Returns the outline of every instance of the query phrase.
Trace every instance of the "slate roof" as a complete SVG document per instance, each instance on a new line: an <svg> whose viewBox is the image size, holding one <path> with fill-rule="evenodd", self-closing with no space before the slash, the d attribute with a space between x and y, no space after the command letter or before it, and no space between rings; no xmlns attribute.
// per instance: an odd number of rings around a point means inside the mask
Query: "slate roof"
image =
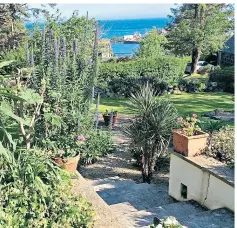
<svg viewBox="0 0 237 228"><path fill-rule="evenodd" d="M234 51L235 50L234 45L235 39L234 38L234 34L231 38L226 41L225 46L226 46L223 50L222 48L222 52L230 53L231 54L235 54Z"/></svg>

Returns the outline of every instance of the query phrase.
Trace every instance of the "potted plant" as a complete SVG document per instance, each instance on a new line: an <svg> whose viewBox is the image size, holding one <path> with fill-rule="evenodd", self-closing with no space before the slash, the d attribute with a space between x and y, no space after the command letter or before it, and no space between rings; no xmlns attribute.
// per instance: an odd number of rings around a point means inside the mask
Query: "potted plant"
<svg viewBox="0 0 237 228"><path fill-rule="evenodd" d="M180 116L177 120L181 128L179 129L172 130L173 134L173 142L174 150L179 153L184 154L182 155L187 156L191 157L203 153L207 145L207 139L209 135L201 130L199 126L198 125L199 119L198 121L198 116L195 114L193 114L192 117L187 117L184 119Z"/></svg>
<svg viewBox="0 0 237 228"><path fill-rule="evenodd" d="M80 157L80 151L84 145L86 140L84 136L82 135L79 135L74 143L74 147L70 147L66 148L63 150L58 150L53 158L53 159L56 163L60 165L60 167L67 170L71 172L76 172L78 164Z"/></svg>
<svg viewBox="0 0 237 228"><path fill-rule="evenodd" d="M103 113L103 115L104 121L106 126L109 126L111 118L111 113L113 114L112 126L115 126L117 122L118 114L117 116L117 111L113 111L110 113L109 113L107 109L105 113Z"/></svg>

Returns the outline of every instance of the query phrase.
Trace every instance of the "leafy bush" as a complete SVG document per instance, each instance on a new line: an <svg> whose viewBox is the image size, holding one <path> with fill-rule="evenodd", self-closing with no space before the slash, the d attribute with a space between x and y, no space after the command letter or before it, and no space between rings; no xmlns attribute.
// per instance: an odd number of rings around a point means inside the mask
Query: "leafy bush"
<svg viewBox="0 0 237 228"><path fill-rule="evenodd" d="M208 118L203 118L201 119L200 120L199 125L201 129L205 132L212 134L213 132L218 131L225 125L225 122L220 120L216 120Z"/></svg>
<svg viewBox="0 0 237 228"><path fill-rule="evenodd" d="M166 82L162 81L161 82L156 78L152 77L148 77L136 78L128 77L126 78L117 78L109 82L109 87L111 92L119 96L123 96L128 97L137 90L139 89L139 86L144 85L147 83L149 83L156 92L155 95L163 94L167 89L168 88L168 84Z"/></svg>
<svg viewBox="0 0 237 228"><path fill-rule="evenodd" d="M216 82L217 84L217 88L218 90L222 90L225 92L235 93L234 92L234 67L226 67L224 68L218 68L211 72L209 78L209 82L207 83L211 84L212 82Z"/></svg>
<svg viewBox="0 0 237 228"><path fill-rule="evenodd" d="M183 58L171 56L162 56L155 58L139 58L127 62L109 63L102 63L99 65L98 86L101 88L105 88L112 83L117 83L116 79L117 80L123 80L127 78L132 78L127 81L137 78L145 77L146 78L154 78L158 83L163 82L167 83L177 81L182 77L187 63L189 59L187 58Z"/></svg>
<svg viewBox="0 0 237 228"><path fill-rule="evenodd" d="M112 146L112 140L110 132L103 131L99 130L98 131L94 130L89 135L86 141L86 144L82 152L82 161L84 164L88 164L93 163L99 159L99 157L106 155L111 148Z"/></svg>
<svg viewBox="0 0 237 228"><path fill-rule="evenodd" d="M222 127L218 132L214 132L211 137L207 152L208 155L213 157L232 166L234 166L234 155L235 157L234 148L234 129L229 127L230 126L224 126L226 127Z"/></svg>
<svg viewBox="0 0 237 228"><path fill-rule="evenodd" d="M207 74L203 75L195 74L197 75L193 75L180 79L179 82L179 87L182 87L182 90L184 90L188 92L197 92L202 91L206 88L206 84L208 79L208 75Z"/></svg>
<svg viewBox="0 0 237 228"><path fill-rule="evenodd" d="M13 153L6 150L0 145L0 166L1 170L0 177L1 181L0 208L0 227L30 227L28 228L38 227L92 227L94 214L91 205L84 199L82 197L74 196L71 191L69 174L62 170L56 167L44 152L35 150L27 151L16 151Z"/></svg>

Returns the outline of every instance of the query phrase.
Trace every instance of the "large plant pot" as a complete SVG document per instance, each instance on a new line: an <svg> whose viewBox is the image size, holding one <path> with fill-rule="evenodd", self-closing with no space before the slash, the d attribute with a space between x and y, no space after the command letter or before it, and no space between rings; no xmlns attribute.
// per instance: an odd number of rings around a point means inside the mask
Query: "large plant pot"
<svg viewBox="0 0 237 228"><path fill-rule="evenodd" d="M106 126L109 126L110 122L110 117L111 119L110 115L103 115L104 121ZM116 125L117 123L118 116L116 115L117 116L113 116L112 126Z"/></svg>
<svg viewBox="0 0 237 228"><path fill-rule="evenodd" d="M179 153L187 157L192 157L200 154L204 152L207 145L207 139L209 135L207 133L200 131L198 131L198 135L192 136L188 136L184 135L180 129L177 129L172 131L173 133L173 142L174 150Z"/></svg>
<svg viewBox="0 0 237 228"><path fill-rule="evenodd" d="M53 159L56 163L60 165L60 167L67 170L71 172L76 172L77 170L77 166L80 158L80 154L75 157L69 158L63 158L59 157L57 158L53 158Z"/></svg>

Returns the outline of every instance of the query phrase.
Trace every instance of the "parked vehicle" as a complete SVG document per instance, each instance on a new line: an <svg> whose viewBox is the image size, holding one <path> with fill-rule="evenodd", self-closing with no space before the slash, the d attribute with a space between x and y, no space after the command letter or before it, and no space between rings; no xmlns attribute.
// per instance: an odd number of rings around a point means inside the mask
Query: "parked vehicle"
<svg viewBox="0 0 237 228"><path fill-rule="evenodd" d="M205 67L209 65L211 69L212 66L214 69L214 66L209 63L205 61L198 61L197 70L198 71L200 71ZM188 63L186 67L185 72L186 74L190 74L191 72L191 65L193 64L189 63Z"/></svg>

